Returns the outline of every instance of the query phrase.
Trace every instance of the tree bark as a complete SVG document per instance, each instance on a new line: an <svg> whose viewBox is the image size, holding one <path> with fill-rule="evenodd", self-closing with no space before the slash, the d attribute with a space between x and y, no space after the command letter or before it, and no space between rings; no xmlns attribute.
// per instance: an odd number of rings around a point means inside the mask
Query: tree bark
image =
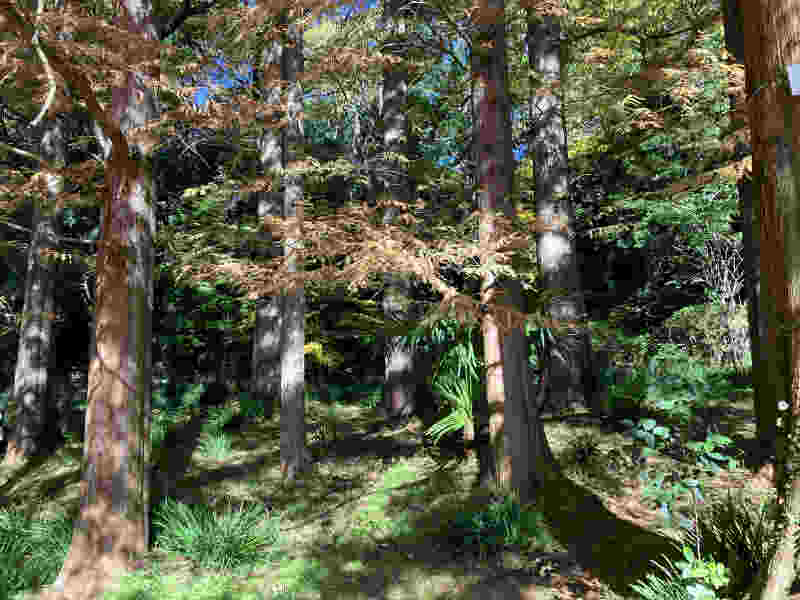
<svg viewBox="0 0 800 600"><path fill-rule="evenodd" d="M416 346L408 343L406 336L385 336L384 356L385 360L385 372L383 398L383 405L388 418L407 417L415 412L417 391L420 384L417 365ZM408 156L409 152L408 132L409 126L406 110L408 87L408 74L402 66L394 66L383 71L382 115L385 128L383 134L384 150ZM382 308L386 321L392 323L407 322L414 317L414 309L410 276L403 274L386 274ZM413 196L406 166L394 160L384 164L385 169L394 173L385 177L388 185L383 198L389 201L383 216L383 224L391 224L398 212L395 202L407 207ZM383 19L385 28L391 28L393 34L381 52L400 56L404 54L399 45L405 32L405 24L398 12L401 4L398 0L385 0Z"/></svg>
<svg viewBox="0 0 800 600"><path fill-rule="evenodd" d="M98 251L94 349L90 364L83 471L80 489L80 508L68 554L57 579L48 592L50 598L88 599L100 597L112 584L116 576L128 569L135 557L148 551L150 483L148 475L151 383L153 280L155 219L155 192L153 179L145 161L132 158L128 151L134 144L142 157L151 150L146 136L133 138L128 132L158 117L157 100L139 75L133 72L126 74L123 87L113 89L111 112L114 131L106 131L112 138L100 141L106 152L106 196L104 203L102 240ZM152 7L147 1L127 0L121 4L117 24L149 41L158 40L152 17ZM153 64L152 46L144 45L140 52Z"/></svg>
<svg viewBox="0 0 800 600"><path fill-rule="evenodd" d="M284 304L282 296L260 297L257 302L253 352L252 373L253 380L251 392L262 403L264 416L268 419L273 416L275 403L280 396L281 366L281 354L284 316ZM281 132L269 126L263 130L259 143L260 159L266 173L276 173L281 168L282 154ZM278 190L281 186L277 177L273 177L273 190L259 192L258 217L262 222L266 216L283 216L283 202ZM278 42L273 42L264 52L263 63L267 77L278 77L282 62L283 46ZM273 247L272 235L262 229L260 233L261 254L273 258L280 255L281 250ZM280 105L280 87L273 84L268 87L266 102L276 107Z"/></svg>
<svg viewBox="0 0 800 600"><path fill-rule="evenodd" d="M521 312L526 312L519 282L501 279L502 299L497 298L497 278L495 274L485 276L481 291L481 302L487 309L482 324L485 360L487 368L487 396L489 407L489 430L494 456L494 476L498 487L515 490L523 503L531 500L536 488L550 479L556 467L548 461L547 444L533 397L527 367L527 343L522 327L511 328L507 333L502 331L490 307L498 300ZM501 211L508 219L514 219L515 211L510 195L514 166L511 142L510 105L507 86L504 0L484 0L475 14L479 21L479 38L473 45L473 74L478 114L478 184L481 214L481 241L491 241L496 233L496 214Z"/></svg>
<svg viewBox="0 0 800 600"><path fill-rule="evenodd" d="M304 380L305 310L304 288L301 282L289 288L285 296L285 340L281 357L281 412L280 435L281 471L287 480L294 480L308 465L309 457L305 442ZM288 28L287 45L284 50L282 63L283 79L289 84L288 105L290 127L283 132L283 155L285 168L291 169L297 166L295 141L302 136L302 88L298 77L303 73L302 29L299 23L291 23ZM303 241L303 184L301 174L289 173L285 178L284 214L293 223L286 241L290 273L302 273L304 261L300 246Z"/></svg>
<svg viewBox="0 0 800 600"><path fill-rule="evenodd" d="M800 177L794 175L800 168L796 153L799 149L796 131L800 124L800 112L797 101L789 97L783 85L787 64L800 61L797 45L800 34L796 21L797 3L791 0L762 0L742 3L749 112L753 147L753 180L758 189L761 220L761 273L766 282L763 306L767 309L767 345L775 354L768 360L761 360L773 402L788 409L782 415L777 438L777 487L785 518L774 558L762 568L757 578L757 597L763 600L784 600L797 573L794 549L797 525L794 521L800 514L800 480L791 473L797 449L794 445L797 418L800 413L800 330L791 326L800 316L800 229L797 222L800 200L798 196Z"/></svg>
<svg viewBox="0 0 800 600"><path fill-rule="evenodd" d="M754 410L756 418L756 437L758 444L758 457L759 467L775 454L777 405L769 393L769 381L764 369L774 360L770 358L771 348L764 343L767 339L767 326L766 317L768 310L760 305L768 300L761 294L760 247L760 216L758 189L752 182L749 175L743 175L737 183L742 221L744 284L748 305L748 321L752 362L751 379L754 392ZM739 0L725 0L724 4L726 48L737 62L744 63L744 31ZM739 116L746 116L746 106L739 105L737 97L731 94L730 99L732 122L732 131L747 125L746 120Z"/></svg>
<svg viewBox="0 0 800 600"><path fill-rule="evenodd" d="M568 169L566 135L561 96L561 27L557 18L549 15L538 17L529 10L528 34L529 64L539 79L539 89L533 93L531 113L534 119L531 143L538 228L537 237L537 256L542 277L543 288L555 293L548 312L556 324L563 325L585 321L585 306L574 241L574 210L568 194ZM554 333L558 343L552 347L549 360L551 380L547 403L557 409L565 409L577 404L599 410L603 408L593 405L591 396L590 341L585 328L571 325Z"/></svg>
<svg viewBox="0 0 800 600"><path fill-rule="evenodd" d="M63 190L63 176L53 173L45 173L49 198L41 203L34 200L33 232L28 257L23 315L20 333L13 389L9 405L16 408L14 427L9 439L4 462L8 466L19 465L40 452L45 438L57 433L50 391L49 367L53 365L52 355L55 351L53 336L53 322L55 318L54 287L57 265L51 253L55 251L60 227L59 196ZM53 164L62 167L66 165L66 144L60 124L54 120L48 124L41 143L42 155Z"/></svg>

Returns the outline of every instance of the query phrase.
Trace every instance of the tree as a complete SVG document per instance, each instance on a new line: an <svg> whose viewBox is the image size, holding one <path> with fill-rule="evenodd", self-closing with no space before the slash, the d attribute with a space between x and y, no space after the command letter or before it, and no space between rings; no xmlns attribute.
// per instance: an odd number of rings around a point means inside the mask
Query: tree
<svg viewBox="0 0 800 600"><path fill-rule="evenodd" d="M754 409L756 417L756 436L759 446L759 461L765 461L775 453L777 404L771 390L781 372L775 367L778 359L772 354L777 348L767 344L767 321L769 297L761 293L760 248L760 215L758 190L749 176L743 175L737 182L740 211L742 215L744 280L748 301L748 317L752 363L752 383L754 391ZM728 0L724 3L726 48L737 62L744 63L744 31L739 0ZM741 117L746 117L744 98L732 93L730 97L732 115L736 121L731 128L746 126ZM736 75L732 73L731 89L737 89ZM768 180L761 185L769 185Z"/></svg>
<svg viewBox="0 0 800 600"><path fill-rule="evenodd" d="M408 416L415 411L415 394L418 384L415 364L416 346L408 343L406 336L389 336L385 337L385 375L383 397L385 410L389 417ZM408 74L402 61L386 66L383 73L381 115L384 123L383 142L386 151L398 155L407 161L409 152L409 128L407 108L408 84ZM414 316L414 303L411 294L411 281L407 275L388 272L385 276L385 285L382 306L386 322L393 323L410 321ZM391 223L401 209L409 206L413 196L406 163L396 159L388 162L385 166L386 193L387 207L383 217L384 223ZM382 53L402 57L405 53L403 48L404 44L405 23L401 11L401 2L397 0L385 0L383 6L383 23L391 32L382 49Z"/></svg>
<svg viewBox="0 0 800 600"><path fill-rule="evenodd" d="M496 313L488 311L489 306L501 303L516 311L524 312L524 303L519 282L506 278L501 278L490 263L486 263L480 303L486 308L482 323L484 358L487 368L487 395L489 415L489 431L494 454L493 477L499 486L514 489L520 496L522 503L531 500L537 484L542 485L550 478L553 465L546 462L546 440L539 434L542 428L532 396L531 382L527 369L527 344L521 323L508 323L502 329ZM504 1L484 1L475 17L479 33L473 44L473 78L475 82L475 104L478 115L476 126L478 134L478 169L477 180L481 218L481 244L485 247L494 243L497 237L499 212L508 220L515 218L515 211L510 196L513 167L511 144L510 109L506 76L506 46L504 12Z"/></svg>
<svg viewBox="0 0 800 600"><path fill-rule="evenodd" d="M154 221L152 180L143 162L128 155L132 146L144 157L152 146L151 138L131 131L157 116L157 103L140 74L129 72L122 87L115 89L110 116L98 105L86 76L65 61L63 53L54 50L39 56L82 95L105 138L107 188L102 245L98 254L98 278L95 352L91 363L86 432L85 463L81 487L81 504L69 553L52 591L59 597L94 597L103 589L110 575L125 569L133 556L147 551L149 486L147 466L150 394L152 282ZM148 5L132 1L123 5L119 23L131 41L135 40L140 54L118 57L126 66L152 62L157 36ZM19 39L31 39L32 25L10 4L1 8Z"/></svg>
<svg viewBox="0 0 800 600"><path fill-rule="evenodd" d="M34 198L33 234L28 254L28 266L25 285L25 298L11 404L17 408L13 432L10 437L4 461L5 465L16 465L33 456L41 449L42 437L54 434L53 408L50 404L49 383L49 370L53 363L51 356L54 351L53 336L53 322L55 318L54 288L57 265L56 240L59 233L59 195L63 190L63 176L57 173L43 173L43 182L46 186L46 201L39 202ZM64 168L66 161L66 146L62 128L57 120L48 120L41 144L43 158L57 168Z"/></svg>
<svg viewBox="0 0 800 600"><path fill-rule="evenodd" d="M532 94L530 111L533 119L531 142L535 188L536 215L539 228L536 247L543 289L552 294L549 309L550 318L560 322L577 324L585 319L585 308L574 240L575 214L568 192L568 173L566 131L559 88L562 84L561 41L562 33L559 18L548 15L538 17L529 10L528 37L529 64L538 88ZM541 358L547 361L551 379L547 402L555 408L564 409L575 403L590 407L590 343L585 327L570 327L550 346L550 356Z"/></svg>
<svg viewBox="0 0 800 600"><path fill-rule="evenodd" d="M305 297L303 283L299 280L287 288L283 302L285 307L284 340L281 357L281 471L287 479L293 480L304 470L309 459L305 444L304 374L305 314ZM303 135L303 96L300 78L303 72L303 48L302 23L292 22L288 24L287 36L282 58L282 79L289 84L286 103L288 122L289 126L282 133L282 143L283 167L285 172L284 213L290 224L285 242L289 273L302 273L304 263L298 249L303 242L304 204L302 174L296 171L301 164L296 149L296 140Z"/></svg>
<svg viewBox="0 0 800 600"><path fill-rule="evenodd" d="M280 397L280 361L284 320L284 298L281 294L259 298L257 302L253 352L252 391L256 398L260 397L266 418L270 418L273 413L275 399ZM281 168L282 154L281 134L274 126L264 127L259 142L260 161L265 171L273 176L273 190L259 192L258 218L263 219L268 216L281 216L283 212L283 204L280 200L280 180L277 174ZM264 79L279 80L284 46L277 40L272 40L264 50L262 62L270 76ZM263 91L267 103L275 107L280 105L280 86L273 85ZM271 250L271 236L265 232L259 232L260 242L260 253L265 256L275 255Z"/></svg>
<svg viewBox="0 0 800 600"><path fill-rule="evenodd" d="M798 210L798 150L795 140L800 122L797 118L797 101L788 97L784 77L786 65L800 61L800 56L795 49L799 33L793 17L798 7L796 2L777 0L741 4L751 134L753 143L753 177L761 213L761 272L767 283L762 290L766 300L768 345L774 352L775 365L762 361L764 369L775 369L776 378L768 382L772 388L772 400L785 410L778 420L778 471L777 486L783 512L783 529L771 564L764 565L756 581L754 595L763 600L785 599L796 574L795 543L797 528L796 518L800 513L800 479L792 475L790 466L797 451L794 441L800 408L800 337L793 325L800 316L797 282L800 275L800 232L792 217Z"/></svg>

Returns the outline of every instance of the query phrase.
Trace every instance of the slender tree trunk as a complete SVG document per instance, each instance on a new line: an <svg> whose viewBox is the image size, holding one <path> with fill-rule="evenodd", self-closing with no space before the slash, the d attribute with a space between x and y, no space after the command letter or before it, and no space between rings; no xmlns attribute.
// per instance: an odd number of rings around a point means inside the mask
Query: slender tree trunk
<svg viewBox="0 0 800 600"><path fill-rule="evenodd" d="M253 381L251 393L261 401L265 418L273 417L275 402L280 396L280 371L284 313L283 296L260 297L257 302L254 338L252 375ZM267 173L276 173L281 167L282 155L281 132L269 126L263 130L259 145L261 163ZM283 216L283 207L282 196L277 190L281 185L277 177L273 177L273 189L259 193L258 218L263 224L263 219L268 216ZM264 53L263 63L267 79L279 77L282 60L283 46L278 42L273 42ZM280 250L273 247L272 236L263 230L260 234L262 255L273 257L279 255ZM267 102L277 107L280 103L280 87L268 84Z"/></svg>
<svg viewBox="0 0 800 600"><path fill-rule="evenodd" d="M294 480L307 466L309 457L305 442L304 380L305 310L304 287L301 283L289 289L285 297L285 343L281 357L281 431L280 435L281 471L288 480ZM288 29L288 43L283 56L283 79L289 83L288 104L290 127L283 133L283 152L285 168L290 170L298 166L294 141L302 137L302 89L299 78L303 71L302 27L297 23L291 23ZM286 243L290 272L299 274L303 269L303 255L300 249L303 239L303 183L301 174L291 173L285 177L284 214L293 222Z"/></svg>
<svg viewBox="0 0 800 600"><path fill-rule="evenodd" d="M148 473L151 383L153 279L155 219L155 192L153 179L144 161L136 161L129 156L129 144L136 144L142 156L147 156L150 148L145 136L128 140L115 134L113 146L106 142L106 183L108 194L104 203L102 242L98 250L95 352L90 365L80 509L68 554L57 579L49 591L52 598L86 599L99 597L114 582L114 577L129 568L133 559L147 551L150 484ZM159 115L155 96L136 73L128 73L123 88L114 89L111 109L114 121L124 134L130 129L142 126ZM149 40L158 40L152 21L151 6L145 1L127 0L120 7L119 24Z"/></svg>
<svg viewBox="0 0 800 600"><path fill-rule="evenodd" d="M55 434L54 411L50 401L48 369L54 363L50 355L55 352L53 337L53 322L55 317L54 290L56 265L51 254L56 248L60 226L59 195L63 189L63 176L52 173L45 173L49 198L41 203L34 200L33 231L28 257L24 304L13 390L9 405L16 407L14 428L9 440L4 461L6 465L18 465L41 451L44 438ZM63 167L66 162L66 144L59 122L53 121L48 125L42 140L42 155L53 164Z"/></svg>
<svg viewBox="0 0 800 600"><path fill-rule="evenodd" d="M579 323L585 319L585 306L574 242L574 210L568 194L568 170L566 136L561 97L561 27L557 18L552 16L537 17L530 10L528 25L529 64L540 80L540 88L532 94L534 124L531 142L534 176L536 184L535 195L539 229L537 235L537 254L544 288L557 294L551 301L549 313L556 324ZM585 328L572 325L555 332L558 347L552 347L549 358L551 386L547 392L550 406L562 409L578 404L598 409L591 401L590 341Z"/></svg>
<svg viewBox="0 0 800 600"><path fill-rule="evenodd" d="M737 183L740 211L742 215L743 251L744 284L748 303L748 320L752 363L751 378L754 394L754 410L756 418L756 438L759 446L758 455L759 466L775 454L777 406L775 399L769 394L768 366L775 360L771 358L771 348L764 343L767 339L767 326L766 317L768 310L760 305L769 300L761 294L760 247L760 215L758 187L753 185L749 175L743 175ZM744 32L740 7L741 0L724 0L726 48L737 62L744 63ZM732 130L746 126L747 108L743 100L740 104L736 96L731 94Z"/></svg>
<svg viewBox="0 0 800 600"><path fill-rule="evenodd" d="M415 345L409 344L405 336L385 336L385 349L384 410L390 418L409 416L415 412L417 391L420 384ZM408 132L409 126L406 110L408 87L408 74L403 66L394 66L384 70L381 109L384 125L383 139L385 150L408 156L409 152ZM410 275L386 273L384 277L385 286L382 306L385 318L390 323L407 322L414 317L414 308ZM395 218L399 210L394 204L409 205L412 193L406 167L398 161L390 161L385 167L396 173L388 178L388 190L382 197L390 202L384 213L383 223L390 224ZM401 46L404 40L405 24L398 10L402 3L397 0L385 0L383 19L385 27L390 27L394 34L387 42L381 52L403 56L404 52Z"/></svg>

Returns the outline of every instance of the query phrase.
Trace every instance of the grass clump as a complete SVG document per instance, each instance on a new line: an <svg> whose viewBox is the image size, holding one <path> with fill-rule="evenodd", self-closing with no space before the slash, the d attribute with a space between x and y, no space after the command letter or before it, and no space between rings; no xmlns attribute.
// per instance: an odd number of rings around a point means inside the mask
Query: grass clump
<svg viewBox="0 0 800 600"><path fill-rule="evenodd" d="M73 530L73 521L65 513L44 519L33 519L16 510L0 510L0 600L10 598L24 590L35 589L54 581L65 558L71 542Z"/></svg>
<svg viewBox="0 0 800 600"><path fill-rule="evenodd" d="M266 559L279 540L279 519L260 505L240 506L237 511L230 506L223 514L217 515L206 505L192 506L167 498L157 507L153 524L157 532L156 545L163 550L180 554L187 557L200 567L226 570L261 563Z"/></svg>
<svg viewBox="0 0 800 600"><path fill-rule="evenodd" d="M514 495L507 495L500 499L495 499L483 510L476 512L459 513L451 524L450 542L472 551L477 550L481 556L495 554L506 547L516 547L545 546L553 542L544 525L544 519L540 512L527 508L522 508Z"/></svg>

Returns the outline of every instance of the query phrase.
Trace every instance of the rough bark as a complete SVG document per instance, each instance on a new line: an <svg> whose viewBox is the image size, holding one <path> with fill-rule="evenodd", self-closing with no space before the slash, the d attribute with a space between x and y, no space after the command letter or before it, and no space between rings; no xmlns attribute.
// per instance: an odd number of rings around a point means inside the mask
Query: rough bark
<svg viewBox="0 0 800 600"><path fill-rule="evenodd" d="M265 418L273 417L275 402L280 396L280 362L284 316L283 296L264 296L257 301L252 366L252 381L251 392L256 399L260 399ZM263 130L259 143L260 159L266 173L275 173L280 169L282 158L281 132L269 126ZM259 193L258 216L261 221L268 216L283 216L283 199L276 189L280 187L277 177L273 181L273 189ZM279 77L282 59L283 47L279 42L273 42L264 52L263 63L267 76ZM260 234L261 244L261 251L265 256L272 257L278 256L281 250L273 248L271 235L263 230ZM273 85L268 88L266 102L276 106L280 103L280 87Z"/></svg>
<svg viewBox="0 0 800 600"><path fill-rule="evenodd" d="M797 3L789 0L762 0L742 3L749 113L753 146L753 180L758 189L761 220L761 272L766 284L762 290L767 301L760 304L767 309L767 344L774 353L770 360L761 360L772 400L787 407L777 436L778 492L786 516L773 560L763 566L757 578L756 596L762 600L777 600L786 598L796 572L794 547L797 527L795 520L800 512L800 481L791 474L796 450L796 419L800 412L800 329L786 327L800 317L800 228L797 221L800 204L798 195L800 176L793 175L800 170L795 152L800 148L796 131L800 128L800 112L797 101L788 96L782 80L787 64L800 62L797 42L800 37L796 16Z"/></svg>
<svg viewBox="0 0 800 600"><path fill-rule="evenodd" d="M281 412L280 435L281 470L286 480L294 480L308 465L309 457L305 441L304 381L305 307L304 288L301 283L287 290L284 300L285 310L284 341L281 357ZM283 78L289 85L287 106L290 125L283 133L283 152L285 168L290 170L296 166L295 140L302 137L302 88L298 78L303 70L302 29L298 23L291 23L288 28L288 43L284 51L282 64ZM290 273L302 272L304 259L298 254L303 238L302 230L303 216L303 184L301 175L289 173L285 178L284 212L287 219L294 221L285 241Z"/></svg>
<svg viewBox="0 0 800 600"><path fill-rule="evenodd" d="M519 282L501 279L502 299L497 298L497 280L495 274L489 274L482 284L481 301L488 309L482 323L484 352L487 369L487 395L489 406L489 431L494 454L495 482L502 488L511 488L518 493L522 502L531 500L537 486L546 483L555 467L547 459L549 454L533 396L527 368L527 343L521 326L502 333L490 306L499 300L524 313L524 301ZM506 48L503 0L482 1L478 12L479 38L473 45L473 74L478 114L478 184L481 214L481 241L492 239L496 231L495 215L500 212L512 220L515 213L510 194L514 166L511 141L510 104L508 94L506 66Z"/></svg>
<svg viewBox="0 0 800 600"><path fill-rule="evenodd" d="M549 307L549 315L557 324L578 323L585 318L585 306L574 241L574 210L568 194L568 172L566 134L561 97L561 27L557 18L552 16L538 17L530 10L528 20L528 40L529 62L539 81L539 89L533 92L531 113L534 121L530 145L533 157L537 219L537 254L543 288L555 294ZM591 397L590 341L585 328L569 326L554 333L559 344L551 348L549 357L551 384L546 403L557 409L565 409L577 404L594 408Z"/></svg>
<svg viewBox="0 0 800 600"><path fill-rule="evenodd" d="M103 231L97 259L96 330L93 355L90 364L83 471L80 489L80 507L69 552L58 577L46 595L53 598L96 599L114 583L116 576L130 567L133 560L147 551L150 484L148 473L151 381L154 238L155 230L154 183L145 161L132 159L128 148L135 142L109 130L113 142L102 140L106 153L106 190L102 219ZM123 86L112 91L111 121L124 134L132 128L140 127L158 116L157 100L138 74L128 73ZM150 41L158 39L151 17L151 5L145 0L128 0L120 5L118 24ZM147 156L149 147L144 141L135 143L141 156Z"/></svg>
<svg viewBox="0 0 800 600"><path fill-rule="evenodd" d="M18 465L43 450L43 442L55 433L54 412L49 391L49 367L54 364L51 354L55 352L53 336L53 322L55 318L54 287L57 265L52 254L56 248L60 225L59 195L63 188L63 176L47 172L48 200L34 205L33 232L28 257L24 304L12 395L9 405L16 407L16 414L4 461L7 466ZM43 157L55 165L63 167L66 162L66 142L59 122L54 120L48 124L42 139L41 148Z"/></svg>
<svg viewBox="0 0 800 600"><path fill-rule="evenodd" d="M416 410L415 398L419 382L416 364L416 347L401 336L386 336L384 349L385 369L383 404L387 416L391 418L411 416ZM382 114L384 125L383 139L385 150L407 156L409 152L408 135L408 121L406 110L408 87L408 74L401 64L384 70L382 94ZM414 316L410 277L406 274L384 274L384 295L382 305L384 316L389 323L407 322ZM412 194L406 167L398 161L392 160L383 165L395 174L386 176L386 189L383 198L389 202L384 214L383 223L390 224L399 212L397 204L408 207ZM394 34L381 51L386 54L404 55L400 43L405 32L405 25L399 13L400 2L396 0L385 0L383 17L384 26L390 28Z"/></svg>
<svg viewBox="0 0 800 600"><path fill-rule="evenodd" d="M776 426L777 411L775 400L769 396L764 364L770 362L770 347L765 344L767 333L766 311L760 304L769 300L761 295L760 248L760 229L758 188L753 185L749 175L743 175L737 183L739 198L739 207L742 217L744 285L748 304L748 320L752 363L751 378L754 394L754 408L756 419L756 438L759 446L757 459L761 464L775 454ZM726 48L737 62L744 63L744 32L739 0L725 0L724 4ZM746 106L737 105L737 97L732 95L730 99L733 129L746 126Z"/></svg>

